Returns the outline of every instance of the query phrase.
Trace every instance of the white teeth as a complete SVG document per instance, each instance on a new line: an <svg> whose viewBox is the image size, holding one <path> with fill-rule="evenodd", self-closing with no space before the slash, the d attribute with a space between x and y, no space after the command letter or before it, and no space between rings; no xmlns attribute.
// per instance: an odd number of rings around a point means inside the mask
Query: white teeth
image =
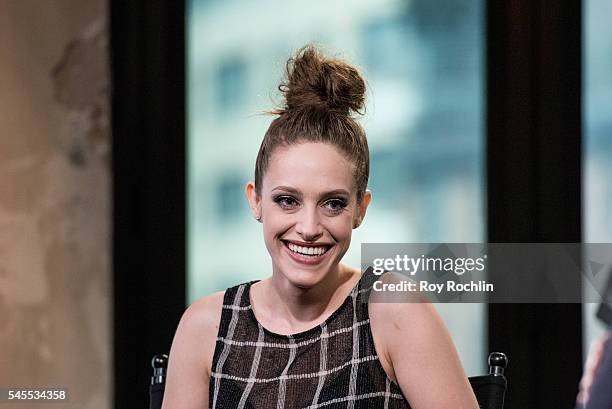
<svg viewBox="0 0 612 409"><path fill-rule="evenodd" d="M291 251L304 255L320 255L326 252L328 248L324 247L306 247L298 246L294 244L288 242L288 246Z"/></svg>

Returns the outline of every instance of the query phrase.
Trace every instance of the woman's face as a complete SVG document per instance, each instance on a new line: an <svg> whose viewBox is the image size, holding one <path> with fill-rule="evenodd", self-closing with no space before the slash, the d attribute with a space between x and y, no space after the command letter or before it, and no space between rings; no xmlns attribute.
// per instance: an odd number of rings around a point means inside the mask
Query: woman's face
<svg viewBox="0 0 612 409"><path fill-rule="evenodd" d="M247 184L246 192L255 217L261 216L266 246L271 256L275 273L279 273L296 286L306 288L316 285L331 271L335 270L349 247L352 230L361 222L370 200L371 193L367 192L361 204L357 204L354 180L354 166L338 149L329 144L308 142L276 148L271 156L268 168L263 178L261 197L256 196L253 183Z"/></svg>

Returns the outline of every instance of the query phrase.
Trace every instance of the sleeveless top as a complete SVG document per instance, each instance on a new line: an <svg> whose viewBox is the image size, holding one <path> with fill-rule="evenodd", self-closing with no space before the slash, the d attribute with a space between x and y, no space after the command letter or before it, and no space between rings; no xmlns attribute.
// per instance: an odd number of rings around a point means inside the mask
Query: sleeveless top
<svg viewBox="0 0 612 409"><path fill-rule="evenodd" d="M368 268L339 308L321 324L308 330L293 335L280 335L267 330L257 321L251 306L249 292L251 285L259 280L244 283L227 289L225 293L220 324L212 364L212 372L209 384L209 408L214 409L296 409L300 408L357 409L411 409L398 385L388 377L379 360L375 349L369 321L367 297L377 277Z"/></svg>

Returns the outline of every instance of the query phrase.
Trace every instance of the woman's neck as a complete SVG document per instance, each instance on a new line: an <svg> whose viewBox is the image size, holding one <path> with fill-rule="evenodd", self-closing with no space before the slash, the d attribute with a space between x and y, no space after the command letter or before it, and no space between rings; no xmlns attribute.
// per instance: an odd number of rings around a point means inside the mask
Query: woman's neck
<svg viewBox="0 0 612 409"><path fill-rule="evenodd" d="M262 281L256 292L254 312L259 313L258 320L266 327L274 332L281 333L294 333L309 329L327 319L342 303L358 280L360 275L358 271L347 266L339 264L335 271L330 271L321 282L311 288L301 288L294 285L281 273L274 273L272 277Z"/></svg>

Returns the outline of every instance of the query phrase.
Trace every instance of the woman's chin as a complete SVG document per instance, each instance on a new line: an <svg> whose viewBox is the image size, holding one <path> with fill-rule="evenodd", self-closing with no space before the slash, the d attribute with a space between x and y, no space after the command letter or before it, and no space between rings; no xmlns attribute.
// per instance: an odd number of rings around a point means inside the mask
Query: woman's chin
<svg viewBox="0 0 612 409"><path fill-rule="evenodd" d="M318 284L323 280L325 276L324 272L310 270L306 271L298 268L291 268L289 265L288 268L283 270L283 274L288 281L294 286L303 289L308 289L314 287Z"/></svg>

